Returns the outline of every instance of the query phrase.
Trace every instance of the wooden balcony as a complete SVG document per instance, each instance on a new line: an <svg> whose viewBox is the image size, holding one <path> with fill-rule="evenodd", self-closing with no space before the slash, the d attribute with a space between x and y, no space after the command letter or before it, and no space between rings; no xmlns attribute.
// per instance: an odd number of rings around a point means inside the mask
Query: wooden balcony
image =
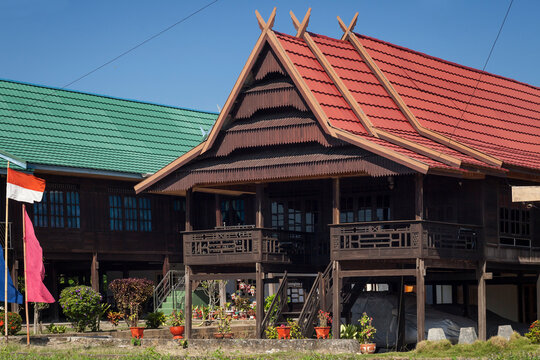
<svg viewBox="0 0 540 360"><path fill-rule="evenodd" d="M473 260L478 258L481 239L480 226L439 222L410 220L403 221L367 222L330 225L331 247L331 260L383 259L430 258L460 259Z"/></svg>
<svg viewBox="0 0 540 360"><path fill-rule="evenodd" d="M257 228L253 226L236 226L234 227L219 227L209 230L192 231L183 233L184 251L184 264L191 265L249 264L259 262L263 263L302 264L310 263L306 245L310 240L310 234L306 233L263 228Z"/></svg>

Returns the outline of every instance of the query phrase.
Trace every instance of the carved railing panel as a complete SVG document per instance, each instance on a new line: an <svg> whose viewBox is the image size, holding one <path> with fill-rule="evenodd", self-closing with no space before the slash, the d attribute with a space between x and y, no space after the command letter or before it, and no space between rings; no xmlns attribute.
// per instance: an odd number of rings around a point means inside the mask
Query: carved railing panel
<svg viewBox="0 0 540 360"><path fill-rule="evenodd" d="M465 225L437 222L431 222L427 221L423 223L424 234L427 237L424 246L429 249L446 249L472 251L476 251L479 247L479 242L480 238L479 233L479 227L469 225Z"/></svg>

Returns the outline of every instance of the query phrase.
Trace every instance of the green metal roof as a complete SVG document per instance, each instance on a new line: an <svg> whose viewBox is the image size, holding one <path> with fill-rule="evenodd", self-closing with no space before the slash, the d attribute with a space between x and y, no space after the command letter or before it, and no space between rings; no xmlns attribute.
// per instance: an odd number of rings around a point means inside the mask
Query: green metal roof
<svg viewBox="0 0 540 360"><path fill-rule="evenodd" d="M0 80L0 149L26 160L30 167L44 165L142 174L155 172L203 141L202 128L206 133L212 127L217 117L216 113L198 111L63 90L4 80ZM6 162L1 159L0 166L5 167Z"/></svg>

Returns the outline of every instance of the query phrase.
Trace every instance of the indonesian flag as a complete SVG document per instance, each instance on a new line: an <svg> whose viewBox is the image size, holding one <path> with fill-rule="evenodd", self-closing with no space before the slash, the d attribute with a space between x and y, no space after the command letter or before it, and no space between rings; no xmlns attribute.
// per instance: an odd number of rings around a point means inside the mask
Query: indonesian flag
<svg viewBox="0 0 540 360"><path fill-rule="evenodd" d="M8 168L7 179L6 198L29 203L40 202L42 199L45 188L45 181L32 175L19 172Z"/></svg>

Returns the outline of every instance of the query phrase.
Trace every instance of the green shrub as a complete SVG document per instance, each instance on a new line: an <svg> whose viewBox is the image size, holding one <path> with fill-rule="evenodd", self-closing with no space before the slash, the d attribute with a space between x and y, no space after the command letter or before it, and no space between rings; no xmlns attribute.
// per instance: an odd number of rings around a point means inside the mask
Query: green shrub
<svg viewBox="0 0 540 360"><path fill-rule="evenodd" d="M159 327L165 323L166 319L164 313L160 311L156 311L156 312L149 313L147 316L146 323L146 328L155 329L159 328Z"/></svg>
<svg viewBox="0 0 540 360"><path fill-rule="evenodd" d="M64 326L58 326L53 323L52 323L45 328L52 334L56 334L65 333L66 331L66 327Z"/></svg>
<svg viewBox="0 0 540 360"><path fill-rule="evenodd" d="M540 342L540 321L536 320L531 324L529 328L529 332L524 335L534 344L539 344Z"/></svg>
<svg viewBox="0 0 540 360"><path fill-rule="evenodd" d="M77 332L84 332L84 331L88 325L92 331L97 331L97 318L101 310L101 295L90 287L86 286L75 286L71 287L68 287L61 291L59 302L64 314L72 324Z"/></svg>
<svg viewBox="0 0 540 360"><path fill-rule="evenodd" d="M290 333L291 339L304 339L303 335L302 337L300 326L297 322L290 319L287 319L287 326L291 327L291 329ZM278 338L277 329L278 326L269 326L265 331L265 337L268 339L276 339Z"/></svg>
<svg viewBox="0 0 540 360"><path fill-rule="evenodd" d="M22 319L20 315L18 313L8 312L8 333L9 335L13 335L17 333L21 330ZM5 318L5 313L0 313L0 325L1 335L5 335L5 328L4 324Z"/></svg>
<svg viewBox="0 0 540 360"><path fill-rule="evenodd" d="M500 336L492 336L488 341L489 343L497 348L503 349L507 347L508 347L509 341L504 338Z"/></svg>

